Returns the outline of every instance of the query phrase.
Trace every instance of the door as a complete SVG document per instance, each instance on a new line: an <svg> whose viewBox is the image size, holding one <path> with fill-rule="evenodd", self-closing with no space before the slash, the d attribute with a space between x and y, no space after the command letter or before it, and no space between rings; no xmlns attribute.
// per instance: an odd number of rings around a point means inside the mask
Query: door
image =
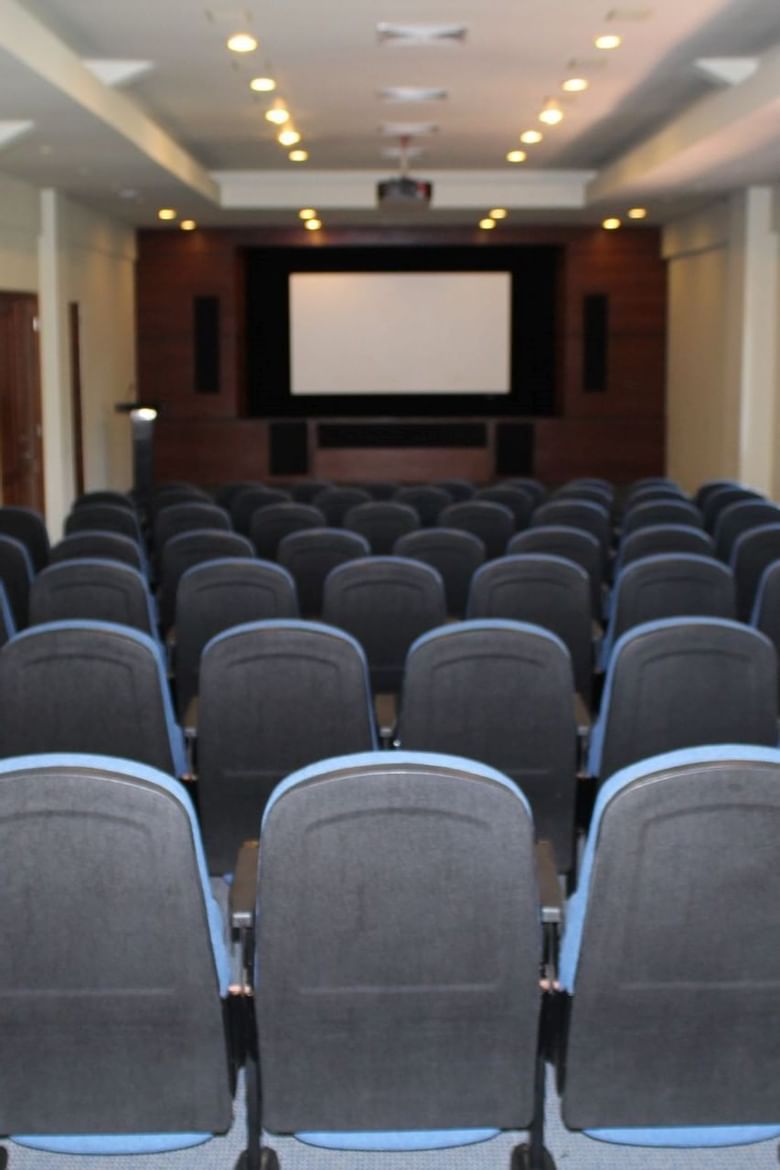
<svg viewBox="0 0 780 1170"><path fill-rule="evenodd" d="M43 513L44 506L40 371L37 298L34 294L18 293L0 293L0 446L2 453L2 477L3 503L31 507Z"/></svg>

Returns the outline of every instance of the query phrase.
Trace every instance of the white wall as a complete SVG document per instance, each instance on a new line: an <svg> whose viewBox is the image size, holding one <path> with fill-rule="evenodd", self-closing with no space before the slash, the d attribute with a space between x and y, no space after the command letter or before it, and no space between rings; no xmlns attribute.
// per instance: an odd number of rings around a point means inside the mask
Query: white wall
<svg viewBox="0 0 780 1170"><path fill-rule="evenodd" d="M86 490L110 486L127 490L133 477L128 416L115 414L114 403L135 398L135 233L131 228L98 214L55 191L41 191L0 174L0 290L38 292L40 309L44 468L47 522L53 539L59 538L63 519L75 495L68 304L78 302L80 311L80 345Z"/></svg>

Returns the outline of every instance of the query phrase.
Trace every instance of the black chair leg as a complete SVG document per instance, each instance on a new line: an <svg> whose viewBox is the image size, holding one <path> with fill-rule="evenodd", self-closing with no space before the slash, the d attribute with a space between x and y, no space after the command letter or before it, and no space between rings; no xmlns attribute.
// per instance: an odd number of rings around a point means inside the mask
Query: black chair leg
<svg viewBox="0 0 780 1170"><path fill-rule="evenodd" d="M545 1063L541 1052L537 1060L535 1083L535 1104L534 1117L529 1130L529 1142L515 1147L512 1154L511 1170L556 1170L555 1164L551 1155L544 1145L545 1074Z"/></svg>

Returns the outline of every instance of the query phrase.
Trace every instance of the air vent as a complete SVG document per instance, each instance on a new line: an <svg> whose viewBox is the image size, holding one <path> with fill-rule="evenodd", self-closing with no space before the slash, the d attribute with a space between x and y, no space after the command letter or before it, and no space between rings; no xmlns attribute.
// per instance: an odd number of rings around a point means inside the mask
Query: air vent
<svg viewBox="0 0 780 1170"><path fill-rule="evenodd" d="M447 98L447 90L440 88L410 87L397 86L395 87L386 87L378 92L379 99L389 103L407 103L441 101Z"/></svg>
<svg viewBox="0 0 780 1170"><path fill-rule="evenodd" d="M380 22L377 26L377 34L380 42L407 45L455 44L464 42L467 34L467 26L459 23L447 24L422 23L402 24Z"/></svg>
<svg viewBox="0 0 780 1170"><path fill-rule="evenodd" d="M621 7L609 10L606 15L606 21L637 22L641 22L650 18L653 13L653 9L649 7Z"/></svg>
<svg viewBox="0 0 780 1170"><path fill-rule="evenodd" d="M246 28L253 23L251 10L244 7L238 6L234 7L223 7L205 8L206 19L211 23L221 27Z"/></svg>
<svg viewBox="0 0 780 1170"><path fill-rule="evenodd" d="M404 150L399 146L388 146L381 149L380 153L382 158L399 161L402 157L408 160L414 160L424 156L425 152L423 148L419 146L410 147Z"/></svg>
<svg viewBox="0 0 780 1170"><path fill-rule="evenodd" d="M437 124L432 122L384 122L380 124L379 131L382 136L406 139L431 135L436 133L439 128Z"/></svg>
<svg viewBox="0 0 780 1170"><path fill-rule="evenodd" d="M598 57L594 57L590 58L586 57L569 59L566 66L567 71L580 73L591 72L605 70L607 63L607 59L603 53Z"/></svg>

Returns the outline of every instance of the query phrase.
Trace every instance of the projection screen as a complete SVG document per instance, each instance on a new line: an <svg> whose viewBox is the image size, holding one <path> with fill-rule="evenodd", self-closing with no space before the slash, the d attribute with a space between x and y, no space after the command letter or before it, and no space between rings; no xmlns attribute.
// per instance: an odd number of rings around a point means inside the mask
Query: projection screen
<svg viewBox="0 0 780 1170"><path fill-rule="evenodd" d="M289 280L291 394L508 394L510 390L510 349L511 276L508 272L360 273L291 273Z"/></svg>

